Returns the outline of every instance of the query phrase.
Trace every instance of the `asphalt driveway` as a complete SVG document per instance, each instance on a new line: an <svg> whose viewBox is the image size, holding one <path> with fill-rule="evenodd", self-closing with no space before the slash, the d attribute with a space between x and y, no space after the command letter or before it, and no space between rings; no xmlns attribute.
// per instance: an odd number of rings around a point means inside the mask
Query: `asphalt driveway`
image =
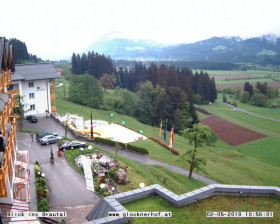
<svg viewBox="0 0 280 224"><path fill-rule="evenodd" d="M90 211L98 202L100 198L92 192L86 189L86 185L84 176L76 172L67 162L64 156L60 157L57 156L57 147L55 144L47 145L41 145L34 140L32 143L31 135L27 133L17 132L17 141L19 150L29 150L29 164L33 166L37 160L40 165L41 171L45 173L50 194L49 203L53 211L67 211L67 217L66 219L67 223L79 223L87 221L85 218ZM42 117L38 122L32 124L24 120L23 129L45 131L55 132L60 135L64 135L64 129L51 118L47 119ZM49 160L50 156L50 149L53 148L55 162L52 165ZM35 194L31 194L31 200L36 201ZM30 179L30 185L35 184L35 179ZM34 170L30 170L30 172L34 172ZM31 190L32 186L30 186Z"/></svg>

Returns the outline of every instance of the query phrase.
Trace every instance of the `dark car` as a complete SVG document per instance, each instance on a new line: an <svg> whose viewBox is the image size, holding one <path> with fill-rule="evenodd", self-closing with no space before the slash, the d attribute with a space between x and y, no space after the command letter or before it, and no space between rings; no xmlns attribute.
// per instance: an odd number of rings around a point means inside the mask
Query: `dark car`
<svg viewBox="0 0 280 224"><path fill-rule="evenodd" d="M37 123L37 121L38 121L36 116L34 115L30 115L25 118L32 123Z"/></svg>
<svg viewBox="0 0 280 224"><path fill-rule="evenodd" d="M79 148L85 148L86 146L86 144L84 142L72 141L73 142L65 143L58 149L61 151L67 150L71 150Z"/></svg>
<svg viewBox="0 0 280 224"><path fill-rule="evenodd" d="M56 133L44 132L39 132L41 133L37 133L36 135L36 139L39 143L39 140L45 136L50 135L58 136L57 135Z"/></svg>
<svg viewBox="0 0 280 224"><path fill-rule="evenodd" d="M58 142L58 141L63 140L63 137L51 135L46 135L48 136L45 136L39 140L39 143L43 145L43 144L47 145Z"/></svg>

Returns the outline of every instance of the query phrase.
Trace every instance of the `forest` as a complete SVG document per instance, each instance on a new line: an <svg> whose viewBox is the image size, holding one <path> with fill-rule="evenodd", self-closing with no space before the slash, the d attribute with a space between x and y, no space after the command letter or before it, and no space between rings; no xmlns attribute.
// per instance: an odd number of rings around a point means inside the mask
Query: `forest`
<svg viewBox="0 0 280 224"><path fill-rule="evenodd" d="M143 123L154 125L159 125L161 119L168 119L168 124L171 128L174 124L176 132L182 130L186 127L192 127L192 125L199 122L194 105L194 98L197 103L206 103L213 102L217 97L217 92L215 84L215 80L210 78L208 74L203 72L193 74L192 71L186 68L176 68L173 66L151 64L150 68L141 63L137 63L132 67L124 67L114 68L111 58L97 53L89 52L87 56L86 54L81 55L73 53L72 58L72 71L73 75L70 79L70 90L68 99L73 102L92 107L97 108L115 111L133 116ZM115 88L114 93L110 98L105 98L104 93L108 89Z"/></svg>
<svg viewBox="0 0 280 224"><path fill-rule="evenodd" d="M14 60L15 64L29 63L31 62L36 63L42 61L41 58L39 58L35 55L28 53L27 47L25 43L15 38L12 38L8 40L13 47L13 52ZM7 40L4 36L5 41L7 41Z"/></svg>

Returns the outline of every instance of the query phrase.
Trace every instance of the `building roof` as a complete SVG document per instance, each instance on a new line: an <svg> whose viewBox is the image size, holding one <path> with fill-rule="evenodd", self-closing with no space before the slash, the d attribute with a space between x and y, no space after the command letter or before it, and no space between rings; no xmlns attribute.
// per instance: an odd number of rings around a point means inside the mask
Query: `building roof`
<svg viewBox="0 0 280 224"><path fill-rule="evenodd" d="M34 64L21 64L15 65L15 70L16 70L12 76L12 81L22 80L31 81L29 80L34 80L51 79L60 78L60 76L55 69L51 63L38 63Z"/></svg>
<svg viewBox="0 0 280 224"><path fill-rule="evenodd" d="M115 211L106 200L102 199L98 202L98 203L91 211L87 216L87 220L93 220L103 218L108 216L108 212L113 212Z"/></svg>
<svg viewBox="0 0 280 224"><path fill-rule="evenodd" d="M0 70L2 67L2 59L4 47L4 38L0 38Z"/></svg>

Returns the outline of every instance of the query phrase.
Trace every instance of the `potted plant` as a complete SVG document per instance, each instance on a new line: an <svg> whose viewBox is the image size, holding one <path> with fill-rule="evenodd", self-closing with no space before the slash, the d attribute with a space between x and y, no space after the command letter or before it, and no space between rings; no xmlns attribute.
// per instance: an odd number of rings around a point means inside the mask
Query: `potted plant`
<svg viewBox="0 0 280 224"><path fill-rule="evenodd" d="M63 145L63 141L61 140L59 140L56 144L58 148L57 154L58 156L62 156L62 151L60 151L60 147Z"/></svg>
<svg viewBox="0 0 280 224"><path fill-rule="evenodd" d="M49 110L47 109L45 110L46 116L46 118L48 118Z"/></svg>
<svg viewBox="0 0 280 224"><path fill-rule="evenodd" d="M51 147L50 156L50 163L54 163L54 156L52 148Z"/></svg>

